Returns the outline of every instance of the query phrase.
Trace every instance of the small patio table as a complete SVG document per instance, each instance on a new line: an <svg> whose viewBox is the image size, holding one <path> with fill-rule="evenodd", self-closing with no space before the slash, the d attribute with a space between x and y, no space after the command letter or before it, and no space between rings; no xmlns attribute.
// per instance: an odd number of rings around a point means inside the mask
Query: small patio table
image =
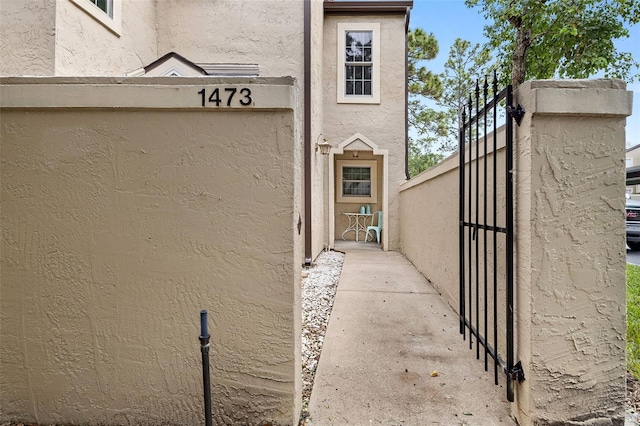
<svg viewBox="0 0 640 426"><path fill-rule="evenodd" d="M342 232L341 236L344 241L345 239L345 234L350 231L354 231L356 236L356 241L359 241L359 233L362 229L363 232L366 231L367 226L372 225L373 221L373 214L371 213L368 214L364 213L342 213L348 217L349 221L347 228ZM367 221L370 223L368 225Z"/></svg>

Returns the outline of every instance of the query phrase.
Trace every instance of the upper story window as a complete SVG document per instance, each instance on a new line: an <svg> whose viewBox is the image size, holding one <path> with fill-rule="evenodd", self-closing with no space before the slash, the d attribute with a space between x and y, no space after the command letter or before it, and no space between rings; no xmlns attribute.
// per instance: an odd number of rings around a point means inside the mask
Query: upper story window
<svg viewBox="0 0 640 426"><path fill-rule="evenodd" d="M373 31L346 31L345 35L346 39L345 52L345 95L366 95L370 96L372 93L372 70L373 66L372 57L372 47Z"/></svg>
<svg viewBox="0 0 640 426"><path fill-rule="evenodd" d="M365 24L361 23L338 23L338 62L337 67L338 71L337 98L338 103L380 103L380 72L380 27L378 23Z"/></svg>
<svg viewBox="0 0 640 426"><path fill-rule="evenodd" d="M94 4L100 9L106 13L109 17L113 18L113 0L89 0L90 2Z"/></svg>
<svg viewBox="0 0 640 426"><path fill-rule="evenodd" d="M69 0L74 4L117 36L120 36L122 27L121 20L122 0Z"/></svg>

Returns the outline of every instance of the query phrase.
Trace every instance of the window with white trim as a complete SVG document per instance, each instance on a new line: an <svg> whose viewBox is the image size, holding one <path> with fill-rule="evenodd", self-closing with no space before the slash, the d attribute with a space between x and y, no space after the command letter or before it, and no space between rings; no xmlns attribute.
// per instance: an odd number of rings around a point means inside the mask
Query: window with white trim
<svg viewBox="0 0 640 426"><path fill-rule="evenodd" d="M346 203L360 203L364 202L377 203L377 162L366 160L355 161L351 160L337 160L337 169L336 190L337 202Z"/></svg>
<svg viewBox="0 0 640 426"><path fill-rule="evenodd" d="M380 103L380 71L380 23L375 23L338 23L337 99L337 103Z"/></svg>
<svg viewBox="0 0 640 426"><path fill-rule="evenodd" d="M342 170L343 175L342 180L342 197L371 197L371 167L344 166Z"/></svg>

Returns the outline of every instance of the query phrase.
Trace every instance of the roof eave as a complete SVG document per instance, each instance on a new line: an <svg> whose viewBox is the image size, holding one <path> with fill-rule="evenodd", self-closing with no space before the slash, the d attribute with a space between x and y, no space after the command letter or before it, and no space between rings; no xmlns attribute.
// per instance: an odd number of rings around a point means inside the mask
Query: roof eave
<svg viewBox="0 0 640 426"><path fill-rule="evenodd" d="M324 0L324 14L339 14L343 15L358 14L407 14L409 10L413 7L413 0L383 1L334 1Z"/></svg>
<svg viewBox="0 0 640 426"><path fill-rule="evenodd" d="M172 58L174 58L195 69L202 73L203 75L207 75L207 72L203 68L175 52L169 52L150 64L144 67L145 74Z"/></svg>

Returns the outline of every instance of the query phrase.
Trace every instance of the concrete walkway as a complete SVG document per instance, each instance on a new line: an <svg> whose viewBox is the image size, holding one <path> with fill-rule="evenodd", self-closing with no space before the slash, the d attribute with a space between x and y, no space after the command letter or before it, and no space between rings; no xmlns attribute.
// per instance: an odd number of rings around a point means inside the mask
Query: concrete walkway
<svg viewBox="0 0 640 426"><path fill-rule="evenodd" d="M505 393L504 374L500 375L501 386L493 385L493 371L485 372L483 361L475 360L475 353L461 337L456 314L405 257L401 253L379 251L374 243L342 243L335 248L346 253L345 260L310 400L308 425L514 425Z"/></svg>

